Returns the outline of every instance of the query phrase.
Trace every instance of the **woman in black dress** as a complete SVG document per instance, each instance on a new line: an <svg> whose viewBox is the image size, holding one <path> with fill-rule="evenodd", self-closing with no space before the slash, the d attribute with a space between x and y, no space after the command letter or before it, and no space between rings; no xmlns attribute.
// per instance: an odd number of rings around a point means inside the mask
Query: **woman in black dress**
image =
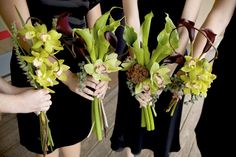
<svg viewBox="0 0 236 157"><path fill-rule="evenodd" d="M78 79L75 73L79 72L78 61L82 58L74 57L69 51L65 50L57 54L57 58L64 59L66 65L70 66L70 71L67 71L68 76L66 81L60 83L52 88L55 92L52 96L52 107L47 112L48 119L50 120L49 125L54 143L53 152L48 151L50 157L59 157L59 150L62 150L65 157L78 157L80 153L80 142L87 137L91 128L91 101L89 100L93 95L97 91L93 92L91 88L95 89L96 83L87 80L84 82L91 90L85 88L81 91L78 85ZM26 20L29 16L38 18L47 25L49 30L51 27L52 19L65 12L70 13L69 20L71 27L83 28L84 27L92 27L96 20L101 14L99 0L66 0L68 1L60 0L20 0L10 1L5 0L1 1L2 8L4 8L3 14L9 26L10 26L13 21L18 22L19 20L14 7L16 6L24 19ZM17 114L20 138L20 143L29 150L35 153L39 156L43 153L41 148L39 122L38 116L34 113L27 114ZM19 66L15 53L13 51L11 62L11 76L13 85L21 87L24 86L30 86L23 72ZM103 84L103 90L107 85L107 83L99 82ZM104 90L99 92L105 92Z"/></svg>
<svg viewBox="0 0 236 157"><path fill-rule="evenodd" d="M235 92L228 92L235 89L236 89L235 78L233 73L235 72L234 68L235 66L234 64L236 56L235 49L234 38L236 34L235 27L236 29L236 15L235 11L236 4L236 0L231 0L225 1L217 0L214 5L203 26L203 27L208 28L218 35L224 34L224 36L218 47L219 54L213 65L213 72L218 77L213 82L212 86L209 90L206 98L204 102L201 116L199 121L195 130L196 134L197 142L198 146L203 157L221 156L223 157L234 156L234 145L230 143L235 142L235 127L232 126L235 124L234 120L235 113L232 105L235 105L234 99L235 95ZM200 39L201 40L196 40L195 48L196 52L201 52L202 48L200 41L205 41Z"/></svg>
<svg viewBox="0 0 236 157"><path fill-rule="evenodd" d="M143 148L149 149L153 151L155 157L167 157L170 151L177 151L180 149L179 138L179 129L182 109L182 105L180 102L172 118L169 113L165 113L165 110L171 98L171 93L163 92L157 101L156 106L157 116L154 120L156 128L154 131L148 131L140 126L141 120L141 112L139 103L131 94L126 83L126 72L119 72L119 87L118 100L114 130L111 139L111 148L116 151L121 150L126 147L129 147L127 154L128 157L132 157L135 154L139 154ZM182 0L173 1L163 0L138 0L134 1L128 0L123 0L123 7L126 18L126 22L130 25L134 27L136 32L139 32L139 18L141 24L144 19L144 16L152 11L154 15L151 25L149 40L149 45L150 53L157 45L157 36L164 27L165 21L165 13L168 13L170 17L176 25L181 17L195 22L201 2L201 0L192 0L188 1ZM184 52L186 44L188 38L186 30L180 30L181 45L180 46L178 52Z"/></svg>

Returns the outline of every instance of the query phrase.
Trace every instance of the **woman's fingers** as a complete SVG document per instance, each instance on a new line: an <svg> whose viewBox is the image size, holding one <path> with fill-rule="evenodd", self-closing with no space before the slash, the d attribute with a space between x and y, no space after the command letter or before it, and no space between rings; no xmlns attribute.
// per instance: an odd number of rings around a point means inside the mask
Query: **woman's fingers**
<svg viewBox="0 0 236 157"><path fill-rule="evenodd" d="M102 81L98 84L97 84L96 88L94 89L96 89L94 93L94 95L98 97L99 98L103 99L105 96L106 92L108 88L108 81Z"/></svg>
<svg viewBox="0 0 236 157"><path fill-rule="evenodd" d="M92 100L93 100L95 96L102 99L105 97L106 92L108 88L108 81L100 81L96 80L92 77L88 77L84 83L84 87L82 89L78 86L76 89L76 93L82 96L87 99Z"/></svg>
<svg viewBox="0 0 236 157"><path fill-rule="evenodd" d="M151 94L145 93L140 93L135 96L135 97L138 102L139 100L140 106L146 106L152 99L150 95Z"/></svg>
<svg viewBox="0 0 236 157"><path fill-rule="evenodd" d="M93 100L94 98L93 99L94 92L89 89L85 87L85 88L82 89L78 88L76 89L76 93L85 98L89 100Z"/></svg>

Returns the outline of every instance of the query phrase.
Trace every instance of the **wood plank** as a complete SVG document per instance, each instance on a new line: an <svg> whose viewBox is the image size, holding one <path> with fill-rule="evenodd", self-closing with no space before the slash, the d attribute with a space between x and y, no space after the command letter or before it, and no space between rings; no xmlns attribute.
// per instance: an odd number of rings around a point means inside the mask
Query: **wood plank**
<svg viewBox="0 0 236 157"><path fill-rule="evenodd" d="M205 99L201 98L193 104L188 104L191 105L191 108L186 119L180 132L180 139L181 149L179 152L175 152L171 153L170 157L188 157L189 152L190 154L191 146L192 146L195 139L195 134L194 130L199 119L201 113L203 102L203 100Z"/></svg>
<svg viewBox="0 0 236 157"><path fill-rule="evenodd" d="M154 157L154 155L152 151L147 149L143 149L139 155L136 156L139 157Z"/></svg>
<svg viewBox="0 0 236 157"><path fill-rule="evenodd" d="M10 150L5 153L4 154L2 157L35 157L35 154L29 151L24 147L18 143L14 145L10 148Z"/></svg>
<svg viewBox="0 0 236 157"><path fill-rule="evenodd" d="M194 133L194 128L195 130L196 125L198 122L201 112L203 104L203 100L202 98L200 99L193 104L188 104L192 106L187 118L184 124L183 123L183 128L180 133L181 145L183 148L185 144L183 143L187 140L184 139L188 139L188 136Z"/></svg>
<svg viewBox="0 0 236 157"><path fill-rule="evenodd" d="M191 104L185 103L183 105L182 113L181 117L180 130L182 130L185 122L186 122L187 119L192 106ZM187 95L184 100L184 102L188 101L189 99L189 98Z"/></svg>
<svg viewBox="0 0 236 157"><path fill-rule="evenodd" d="M16 144L19 140L18 136L18 132L16 118L13 119L7 122L7 125L2 125L0 129L0 154L4 154L2 153L9 151L12 146Z"/></svg>
<svg viewBox="0 0 236 157"><path fill-rule="evenodd" d="M197 145L196 138L195 136L195 139L191 149L188 157L201 157L201 154Z"/></svg>
<svg viewBox="0 0 236 157"><path fill-rule="evenodd" d="M14 114L2 113L2 118L0 122L0 128L4 126L2 125L7 125L8 122L14 119L16 119L16 115ZM1 129L0 131L1 133Z"/></svg>
<svg viewBox="0 0 236 157"><path fill-rule="evenodd" d="M125 151L127 150L124 150L128 148L126 148L123 150L118 152L116 151L111 150L110 154L106 157L126 157Z"/></svg>
<svg viewBox="0 0 236 157"><path fill-rule="evenodd" d="M100 157L104 157L108 156L108 155L111 150L110 145L111 145L110 138L112 134L113 130L113 124L112 127L109 129L108 134L106 138L100 142L97 142L96 147L95 145L95 149L93 149L89 152L88 153L86 156L87 157L96 157L94 156Z"/></svg>
<svg viewBox="0 0 236 157"><path fill-rule="evenodd" d="M124 148L123 150L119 152L113 151L112 150L108 156L109 157L127 157L126 154L126 152L128 148ZM147 149L143 149L140 154L135 156L136 157L154 157L153 152L152 151Z"/></svg>

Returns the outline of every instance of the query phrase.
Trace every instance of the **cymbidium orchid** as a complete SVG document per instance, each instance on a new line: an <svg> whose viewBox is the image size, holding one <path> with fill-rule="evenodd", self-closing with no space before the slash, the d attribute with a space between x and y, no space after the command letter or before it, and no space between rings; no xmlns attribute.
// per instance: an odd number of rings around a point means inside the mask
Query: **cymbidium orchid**
<svg viewBox="0 0 236 157"><path fill-rule="evenodd" d="M70 68L68 66L63 64L64 60L58 60L54 55L60 51L64 49L60 41L61 35L60 33L53 29L48 31L46 25L37 23L33 25L22 21L22 28L18 30L14 24L13 27L13 35L14 47L20 66L26 74L28 80L33 87L38 88L44 88L48 90L52 93L55 92L49 88L58 84L58 80L65 81L67 76L63 72L66 71ZM46 112L39 112L40 128L40 137L42 149L44 156L45 156L47 152L49 146L52 151L54 145L49 126L49 121L47 117ZM21 38L24 43L28 45L29 49L28 50L21 48Z"/></svg>
<svg viewBox="0 0 236 157"><path fill-rule="evenodd" d="M216 80L216 75L212 74L212 65L211 61L215 59L217 56L217 49L214 50L216 50L216 54L214 58L210 61L203 57L208 51L211 47L215 48L213 44L213 43L215 39L215 35L211 30L207 29L200 30L194 27L194 23L190 21L184 19L180 20L180 27L184 27L188 30L189 34L189 39L191 44L190 53L185 56L177 55L179 56L172 56L168 58L168 62L171 63L178 61L183 61L178 63L179 64L184 66L172 77L172 83L166 88L168 89L173 93L173 97L166 111L169 112L171 111L171 115L173 115L177 104L179 100L183 98L183 95L189 95L191 96L190 100L191 102L201 96L205 97L207 96L207 92L211 85L211 84L215 78ZM207 41L202 53L200 56L195 58L194 55L193 45L192 43L195 37L195 30L199 31L199 33L201 33L206 37ZM184 57L184 59L179 59L177 58L182 58Z"/></svg>
<svg viewBox="0 0 236 157"><path fill-rule="evenodd" d="M169 75L170 70L163 64L160 63L168 56L174 52L172 47L177 48L178 46L178 35L176 31L172 32L175 27L173 23L167 13L165 20L166 20L165 27L159 34L157 38L158 46L151 52L149 51L148 44L149 33L150 29L151 21L153 17L153 13L151 12L146 15L141 27L141 31L138 35L133 29L133 28L127 25L125 26L124 35L124 39L128 45L129 55L126 60L122 64L123 70L127 70L127 80L128 87L133 95L137 98L137 96L141 93L145 94L151 97L151 100L148 101L147 104L141 104L141 126L146 127L148 131L154 130L155 128L153 114L156 116L154 106L158 96L158 91L162 90L171 82ZM142 39L141 40L140 44L138 39ZM171 33L173 35L170 37ZM171 46L170 41L172 44Z"/></svg>

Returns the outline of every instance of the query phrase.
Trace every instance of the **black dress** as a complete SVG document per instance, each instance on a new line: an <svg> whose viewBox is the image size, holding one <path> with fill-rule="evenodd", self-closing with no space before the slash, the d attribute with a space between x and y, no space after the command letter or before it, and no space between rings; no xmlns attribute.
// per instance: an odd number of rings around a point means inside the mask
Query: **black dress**
<svg viewBox="0 0 236 157"><path fill-rule="evenodd" d="M195 130L197 139L197 143L203 157L207 157L218 156L234 156L235 152L235 148L233 143L235 142L235 112L234 105L236 104L234 99L236 86L234 74L235 70L235 60L236 56L235 49L235 40L234 38L236 34L235 27L236 29L236 14L235 12L227 28L223 39L218 47L219 55L218 59L214 61L213 69L213 73L217 75L217 76L208 92L207 96L204 102L202 113L199 121Z"/></svg>
<svg viewBox="0 0 236 157"><path fill-rule="evenodd" d="M146 128L141 128L141 112L138 101L131 95L129 90L126 84L126 76L125 72L119 72L119 87L118 100L114 130L111 139L111 148L116 151L118 151L126 147L130 147L133 154L138 154L141 150L146 148L151 149L154 153L155 157L167 157L170 151L177 151L180 149L179 138L179 130L182 108L182 103L179 103L173 117L170 116L170 113L165 113L165 110L170 101L172 95L170 93L164 92L161 95L156 104L157 117L154 119L156 129L153 131L146 131ZM144 19L144 16L152 11L154 15L151 26L151 30L149 40L149 46L150 50L154 49L157 45L156 38L159 32L164 28L165 20L165 13L167 13L176 25L181 16L185 1L183 0L176 1L160 0L157 1L153 0L139 0L139 8L141 23Z"/></svg>
<svg viewBox="0 0 236 157"><path fill-rule="evenodd" d="M60 84L55 86L52 88L55 92L55 94L51 94L53 103L47 113L49 121L49 126L51 130L53 140L55 145L54 149L61 147L75 144L85 139L89 132L91 127L91 101L88 100L76 94L69 90L69 88L60 82ZM66 1L58 0L29 0L27 1L30 13L32 17L36 17L41 20L48 26L49 30L51 26L52 18L64 12L69 12L71 15L69 20L72 27L85 27L85 16L89 10L98 3L98 0L70 0ZM24 146L30 151L37 153L42 154L40 140L39 117L34 113L27 114L17 114L18 123L20 138L20 143ZM11 60L11 74L12 84L19 87L30 86L17 61L15 53L13 52ZM78 72L78 58L73 57L69 51L63 51L59 52L57 57L65 60L64 64L67 64L72 72Z"/></svg>

